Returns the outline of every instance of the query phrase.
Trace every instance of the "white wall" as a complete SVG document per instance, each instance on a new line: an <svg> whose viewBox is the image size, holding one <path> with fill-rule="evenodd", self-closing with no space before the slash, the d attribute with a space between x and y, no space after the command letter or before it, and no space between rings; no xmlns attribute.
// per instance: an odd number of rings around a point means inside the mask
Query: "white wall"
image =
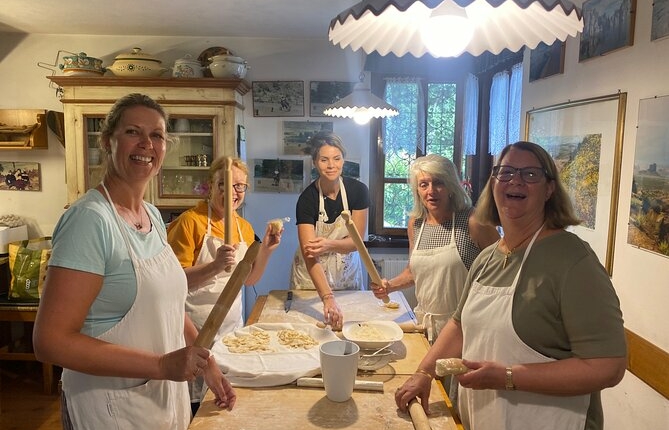
<svg viewBox="0 0 669 430"><path fill-rule="evenodd" d="M627 242L627 237L639 100L656 96L669 95L669 38L650 42L652 1L637 1L636 24L633 45L601 57L578 63L579 38L567 39L564 74L528 83L527 71L523 91L523 111L575 100L626 92L627 98L620 189L618 204L613 271L613 283L620 298L626 327L664 350L669 352L669 316L665 310L669 299L669 259L631 246ZM669 401L629 372L619 386L603 391L606 428L669 429ZM525 71L529 65L529 54L525 53Z"/></svg>

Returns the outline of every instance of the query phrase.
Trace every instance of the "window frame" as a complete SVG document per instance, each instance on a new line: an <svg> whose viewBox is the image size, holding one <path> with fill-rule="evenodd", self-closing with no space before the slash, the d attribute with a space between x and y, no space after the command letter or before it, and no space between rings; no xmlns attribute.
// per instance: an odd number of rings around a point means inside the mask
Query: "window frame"
<svg viewBox="0 0 669 430"><path fill-rule="evenodd" d="M404 184L408 183L408 178L385 178L384 174L385 166L385 154L383 148L383 119L374 119L370 124L370 190L369 233L380 236L388 236L394 238L407 238L407 228L390 228L384 227L383 219L384 207L384 185L395 183ZM386 78L413 77L419 79L423 88L424 94L428 94L428 85L434 83L456 84L456 98L453 161L459 173L462 171L462 164L463 144L462 140L464 107L465 85L468 70L463 70L460 76L425 76L398 74L388 74L372 73L371 89L374 94L382 98L384 93ZM426 142L424 140L422 147L416 147L416 158L425 155ZM427 106L428 100L426 96L422 107L426 114L423 117L425 130L427 127Z"/></svg>

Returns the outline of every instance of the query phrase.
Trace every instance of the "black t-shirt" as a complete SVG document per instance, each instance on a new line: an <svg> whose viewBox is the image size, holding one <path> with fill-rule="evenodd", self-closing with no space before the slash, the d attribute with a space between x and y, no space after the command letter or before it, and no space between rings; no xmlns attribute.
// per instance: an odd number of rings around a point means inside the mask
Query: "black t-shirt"
<svg viewBox="0 0 669 430"><path fill-rule="evenodd" d="M319 192L315 180L299 196L296 208L296 224L308 224L315 225L318 219L319 203ZM363 183L355 179L346 177L342 177L347 196L349 211L365 209L369 207L369 192L367 186ZM327 223L333 223L343 210L341 191L337 195L336 200L332 200L324 196L325 204L325 208L328 218Z"/></svg>

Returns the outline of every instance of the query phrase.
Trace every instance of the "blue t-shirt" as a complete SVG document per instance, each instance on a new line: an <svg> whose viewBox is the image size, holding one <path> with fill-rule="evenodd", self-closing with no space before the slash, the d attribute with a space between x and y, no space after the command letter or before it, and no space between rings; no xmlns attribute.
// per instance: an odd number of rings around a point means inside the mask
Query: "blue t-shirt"
<svg viewBox="0 0 669 430"><path fill-rule="evenodd" d="M73 204L59 219L52 236L52 254L48 265L97 274L104 276L102 288L90 308L81 332L91 336L98 336L107 331L123 318L134 303L137 288L135 272L124 240L110 203L96 190L92 189ZM121 228L125 228L137 258L142 259L153 257L164 249L166 242L160 238L165 236L165 227L158 211L153 205L147 204L153 225L150 233L139 232L121 220ZM85 288L80 285L72 285L71 288Z"/></svg>

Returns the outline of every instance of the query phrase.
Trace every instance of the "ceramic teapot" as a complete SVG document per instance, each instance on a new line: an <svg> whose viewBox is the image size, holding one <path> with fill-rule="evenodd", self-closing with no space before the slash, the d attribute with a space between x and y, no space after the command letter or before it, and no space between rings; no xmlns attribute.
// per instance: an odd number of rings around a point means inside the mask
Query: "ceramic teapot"
<svg viewBox="0 0 669 430"><path fill-rule="evenodd" d="M116 56L114 63L108 68L115 76L132 77L156 77L169 69L161 67L161 60L148 54L142 52L141 48L134 47L130 53L124 53Z"/></svg>
<svg viewBox="0 0 669 430"><path fill-rule="evenodd" d="M198 60L194 59L190 54L186 54L185 56L175 61L172 74L173 77L184 78L199 78L203 77L203 72L204 68Z"/></svg>

